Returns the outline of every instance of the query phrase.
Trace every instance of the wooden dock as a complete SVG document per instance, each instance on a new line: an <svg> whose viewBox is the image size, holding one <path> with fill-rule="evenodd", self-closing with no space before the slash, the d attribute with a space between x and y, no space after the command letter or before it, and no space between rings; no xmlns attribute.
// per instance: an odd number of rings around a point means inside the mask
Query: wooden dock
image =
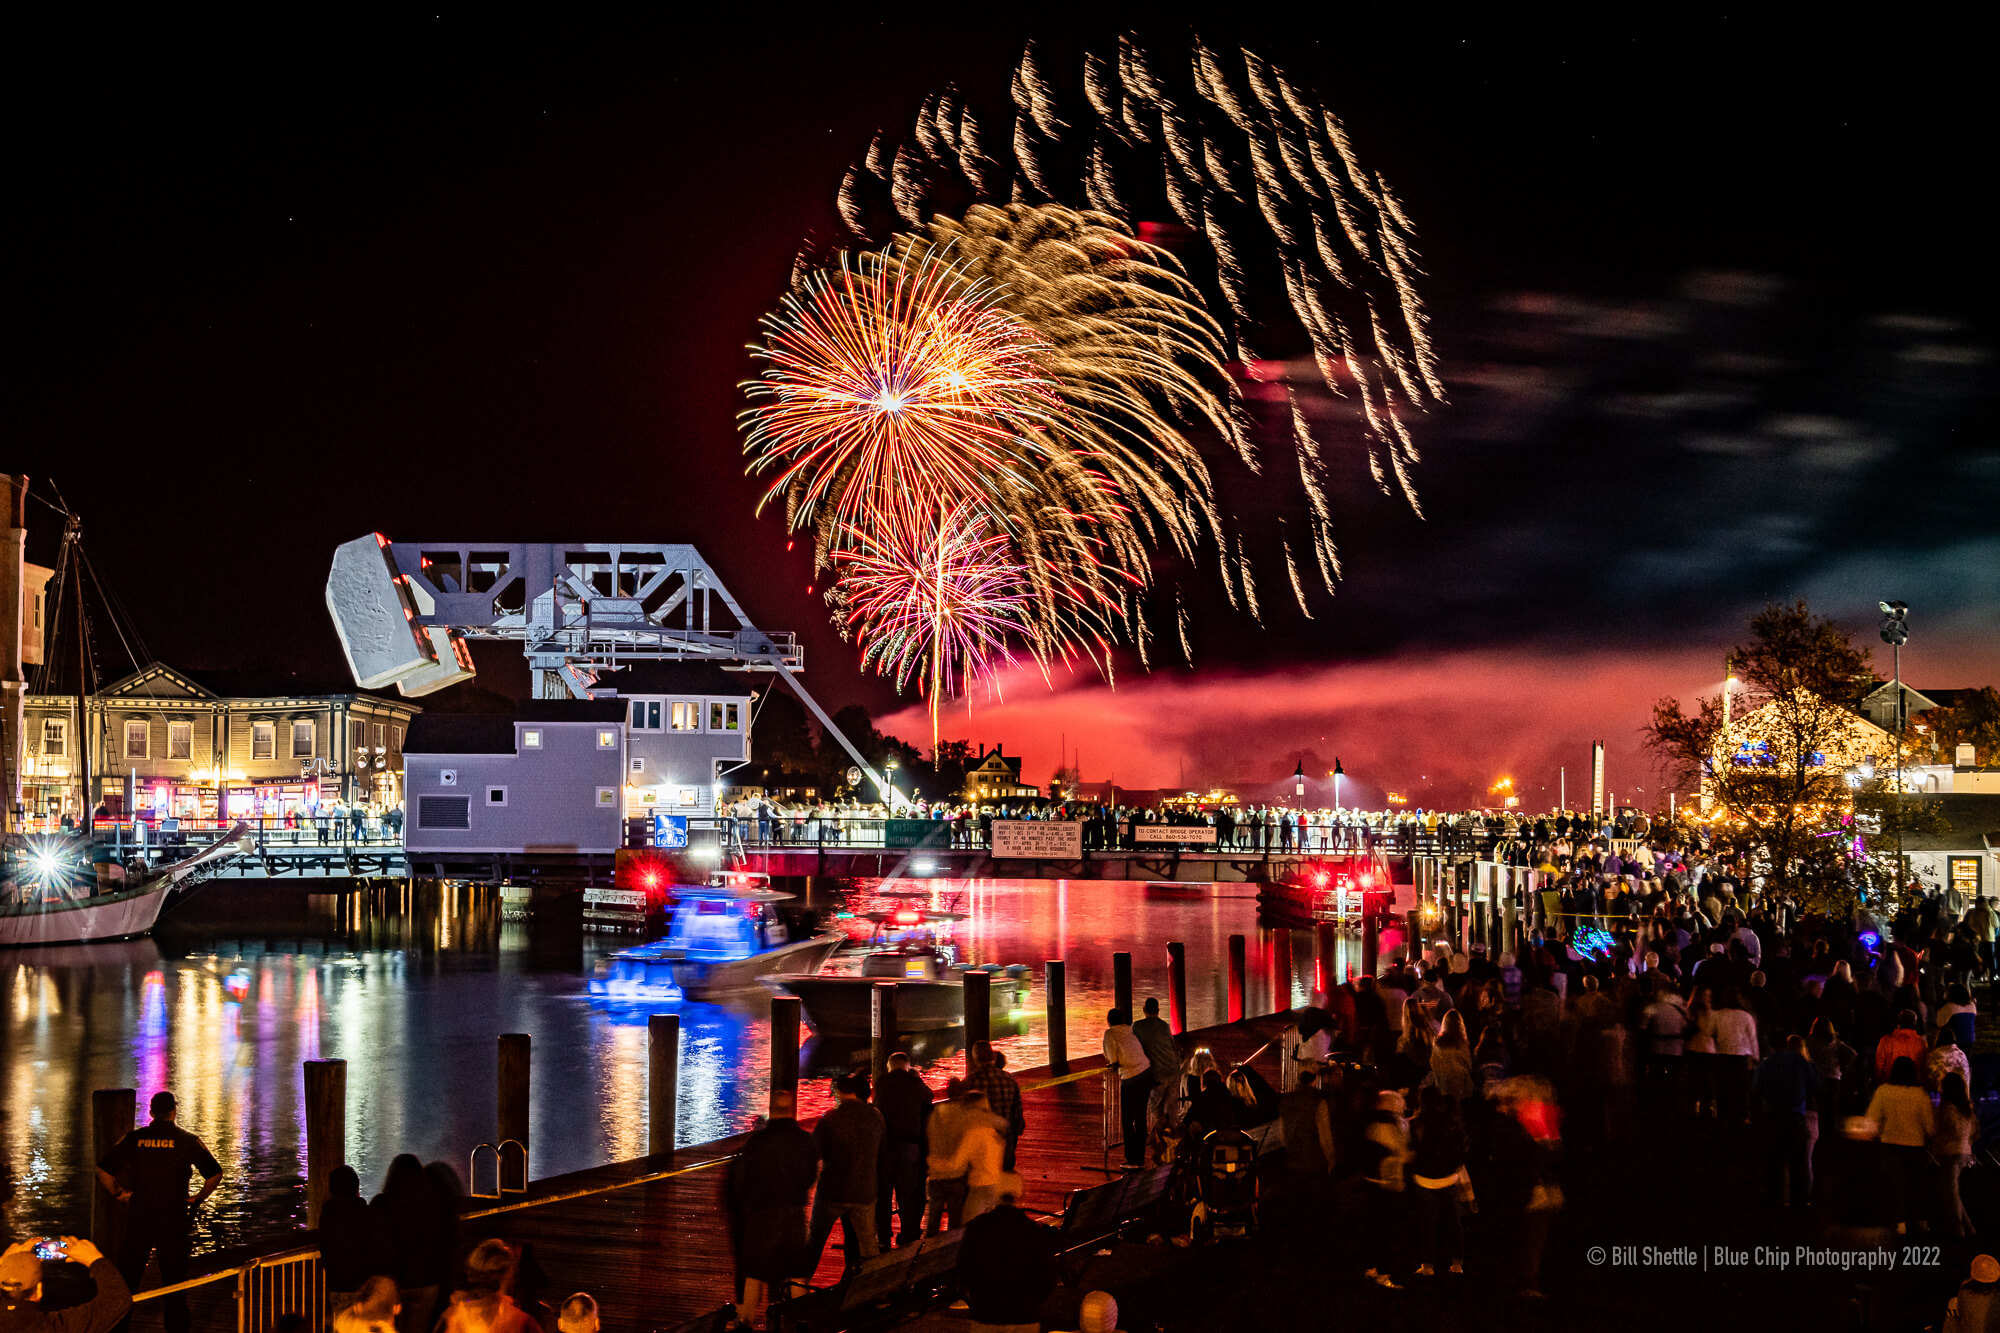
<svg viewBox="0 0 2000 1333"><path fill-rule="evenodd" d="M498 1236L516 1244L529 1243L549 1282L541 1297L556 1304L573 1291L587 1291L599 1301L605 1328L640 1330L668 1327L716 1308L732 1298L732 1263L721 1199L726 1161L742 1140L738 1137L679 1152L670 1168L665 1158L648 1158L536 1182L525 1200L511 1201L505 1209L467 1215L467 1239ZM1070 1193L1117 1175L1122 1153L1104 1147L1101 1058L1071 1061L1072 1074L1059 1079L1045 1069L1021 1072L1026 1127L1018 1148L1017 1168L1028 1184L1024 1207L1057 1214ZM1265 1045L1283 1026L1283 1018L1266 1018L1186 1034L1185 1049L1207 1045L1224 1063L1242 1060ZM837 1230L822 1258L812 1285L822 1287L838 1282L842 1261ZM1255 1061L1260 1072L1277 1084L1277 1059L1273 1045ZM624 1184L670 1171L674 1174L642 1184Z"/></svg>

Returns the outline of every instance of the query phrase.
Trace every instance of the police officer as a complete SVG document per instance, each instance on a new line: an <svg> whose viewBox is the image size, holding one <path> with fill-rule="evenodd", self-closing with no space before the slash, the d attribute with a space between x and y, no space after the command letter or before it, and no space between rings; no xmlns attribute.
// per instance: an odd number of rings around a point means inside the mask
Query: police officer
<svg viewBox="0 0 2000 1333"><path fill-rule="evenodd" d="M212 1194L221 1179L222 1168L200 1139L175 1125L176 1098L163 1090L150 1099L151 1123L126 1134L99 1163L97 1174L101 1184L119 1200L131 1203L116 1263L127 1284L138 1290L149 1255L156 1251L163 1283L170 1284L186 1279L189 1261L191 1212ZM183 1294L163 1298L163 1319L167 1333L186 1333L191 1322ZM191 1200L186 1192L190 1169L202 1177L202 1188Z"/></svg>

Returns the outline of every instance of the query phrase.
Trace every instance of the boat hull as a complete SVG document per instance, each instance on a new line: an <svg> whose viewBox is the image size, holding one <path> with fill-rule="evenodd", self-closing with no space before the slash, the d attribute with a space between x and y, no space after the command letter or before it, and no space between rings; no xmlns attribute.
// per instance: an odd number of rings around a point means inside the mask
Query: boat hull
<svg viewBox="0 0 2000 1333"><path fill-rule="evenodd" d="M757 953L745 958L721 960L710 962L684 958L672 961L674 977L688 997L697 1000L757 989L761 978L784 973L812 975L817 973L847 939L843 934L825 934Z"/></svg>
<svg viewBox="0 0 2000 1333"><path fill-rule="evenodd" d="M848 975L784 975L762 979L765 987L799 997L805 1017L812 1031L834 1037L861 1037L872 1032L872 992L879 982L896 981L897 1030L910 1034L964 1026L964 985L957 977L938 980L904 980ZM1027 978L992 973L989 1004L989 1021L1002 1025L1026 1005L1030 988Z"/></svg>
<svg viewBox="0 0 2000 1333"><path fill-rule="evenodd" d="M52 944L123 939L148 934L156 923L166 900L167 881L163 879L122 893L71 903L28 904L0 907L0 947L27 947Z"/></svg>

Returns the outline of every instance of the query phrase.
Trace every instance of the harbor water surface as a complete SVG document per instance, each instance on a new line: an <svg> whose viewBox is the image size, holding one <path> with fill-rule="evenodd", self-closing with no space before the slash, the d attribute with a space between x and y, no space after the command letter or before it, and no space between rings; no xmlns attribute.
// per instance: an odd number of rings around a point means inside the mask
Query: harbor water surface
<svg viewBox="0 0 2000 1333"><path fill-rule="evenodd" d="M497 1035L522 1031L533 1037L531 1173L540 1178L643 1155L647 1146L647 1008L607 1008L587 994L594 963L632 938L584 931L575 901L542 907L529 920L505 920L493 891L446 886L316 896L293 886L249 884L207 889L150 939L0 953L0 1151L14 1187L0 1214L13 1237L88 1228L92 1089L134 1087L141 1107L160 1088L178 1095L181 1123L208 1142L228 1174L198 1223L201 1249L251 1241L304 1223L302 1060L339 1056L347 1062L347 1156L373 1194L394 1154L407 1151L465 1172L472 1148L495 1137ZM1247 936L1247 1002L1253 1015L1303 1002L1313 981L1313 937L1296 931L1283 947L1257 923L1254 885L1230 884L1163 890L1135 882L1017 880L899 881L898 889L931 888L930 906L962 913L949 938L965 962L1029 965L1036 981L1029 1010L994 1039L1017 1071L1047 1062L1043 961L1066 960L1069 1053L1095 1054L1112 994L1112 953L1132 953L1136 996L1166 996L1168 941L1186 943L1190 1027L1225 1019L1227 937ZM683 1037L677 1143L700 1143L748 1129L768 1094L769 997L760 991L721 1004L679 1003ZM804 1114L830 1101L824 1076L866 1056L813 1038L802 1053ZM851 914L835 924L865 938L868 911L908 906L863 882L816 904ZM960 1031L907 1038L934 1086L961 1067ZM1336 972L1359 966L1358 941L1341 937Z"/></svg>

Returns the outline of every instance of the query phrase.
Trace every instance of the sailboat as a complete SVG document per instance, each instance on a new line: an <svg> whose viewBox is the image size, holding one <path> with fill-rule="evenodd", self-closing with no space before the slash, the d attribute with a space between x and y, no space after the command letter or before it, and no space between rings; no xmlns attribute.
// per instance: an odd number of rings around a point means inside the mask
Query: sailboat
<svg viewBox="0 0 2000 1333"><path fill-rule="evenodd" d="M251 832L244 822L172 863L150 863L142 857L128 867L123 844L95 839L87 813L79 830L38 833L9 832L0 844L0 948L123 939L149 934L163 912L235 856L252 848ZM59 637L64 607L73 608L77 638L77 724L80 809L89 811L88 745L83 726L91 686L85 676L94 657L88 646L88 624L82 608L83 582L89 564L80 551L80 520L57 502L50 502L65 518L64 542L55 574L51 638ZM12 580L0 579L0 587L22 588L22 544L9 540L4 558L13 561ZM4 730L8 744L18 747L22 723L14 692ZM17 530L24 524L19 503L27 480L9 476L6 483L16 490L9 526ZM55 673L52 662L44 664L36 693L48 693ZM19 771L19 748L5 767L10 778ZM18 680L19 661L8 662L7 679Z"/></svg>

